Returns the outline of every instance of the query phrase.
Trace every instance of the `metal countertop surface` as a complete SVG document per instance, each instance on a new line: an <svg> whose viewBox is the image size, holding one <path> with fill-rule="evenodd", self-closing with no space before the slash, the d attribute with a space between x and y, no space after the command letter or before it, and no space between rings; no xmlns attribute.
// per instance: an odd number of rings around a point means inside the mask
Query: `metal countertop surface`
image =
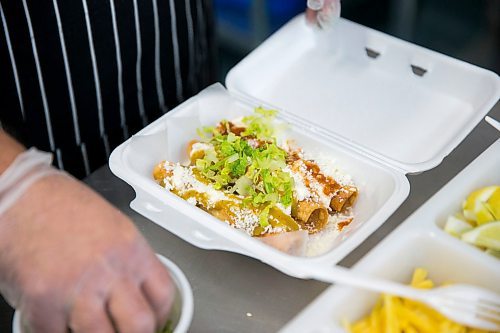
<svg viewBox="0 0 500 333"><path fill-rule="evenodd" d="M128 206L134 197L134 192L130 186L113 175L106 165L88 177L85 182L130 217L149 242L155 251L171 259L183 270L191 284L194 296L194 316L189 332L201 333L248 332L276 332L330 285L316 281L292 278L259 261L242 255L226 252L200 249L186 242L135 212ZM390 218L374 233L339 264L350 267L379 242L436 192L500 137L500 133L484 121L481 121L459 146L436 168L417 175L408 175L411 187L409 196ZM488 114L500 121L500 102Z"/></svg>

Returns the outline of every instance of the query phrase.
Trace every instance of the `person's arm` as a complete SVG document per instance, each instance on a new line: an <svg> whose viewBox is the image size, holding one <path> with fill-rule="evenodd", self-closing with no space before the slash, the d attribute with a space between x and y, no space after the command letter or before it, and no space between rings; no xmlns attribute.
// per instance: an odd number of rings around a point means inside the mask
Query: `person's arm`
<svg viewBox="0 0 500 333"><path fill-rule="evenodd" d="M8 302L14 307L21 310L23 321L33 332L65 333L69 327L74 332L98 332L111 333L115 331L126 333L152 332L164 325L174 297L173 286L169 275L146 242L128 218L83 184L66 174L55 172L36 181L28 189L7 211L0 215L0 290ZM0 129L0 177L19 155L24 153L25 149Z"/></svg>

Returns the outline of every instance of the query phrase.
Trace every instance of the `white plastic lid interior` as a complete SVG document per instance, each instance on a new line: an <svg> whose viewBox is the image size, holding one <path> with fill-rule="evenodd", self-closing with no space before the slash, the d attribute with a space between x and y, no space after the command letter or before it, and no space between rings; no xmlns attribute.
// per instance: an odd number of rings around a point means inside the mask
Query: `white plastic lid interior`
<svg viewBox="0 0 500 333"><path fill-rule="evenodd" d="M277 107L302 118L316 126L325 129L407 172L420 172L438 165L445 156L451 152L495 104L500 94L500 83L497 75L491 72L420 47L342 19L337 22L332 31L322 32L306 25L303 16L299 16L285 26L229 72L226 83L229 90Z"/></svg>

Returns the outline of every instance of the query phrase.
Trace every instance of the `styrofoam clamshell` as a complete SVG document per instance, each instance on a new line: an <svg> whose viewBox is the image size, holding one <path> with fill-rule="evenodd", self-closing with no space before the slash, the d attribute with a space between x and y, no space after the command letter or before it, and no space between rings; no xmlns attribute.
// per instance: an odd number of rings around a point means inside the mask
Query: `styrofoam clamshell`
<svg viewBox="0 0 500 333"><path fill-rule="evenodd" d="M412 274L415 268L420 267L427 269L430 277L437 285L445 283L466 283L476 285L500 293L500 265L498 259L446 233L442 228L447 217L460 211L463 200L474 190L489 185L500 184L500 140L497 140L494 144L432 197L393 232L365 256L353 267L353 271L368 276L381 277L407 284L411 281ZM339 285L328 288L284 327L279 332L284 333L318 333L343 332L341 325L342 320L353 322L368 314L374 306L380 295L367 291Z"/></svg>
<svg viewBox="0 0 500 333"><path fill-rule="evenodd" d="M320 267L337 263L379 227L403 202L410 191L406 173L423 171L436 165L461 141L494 104L500 94L500 83L496 74L413 45L344 20L338 22L333 36L316 33L306 25L302 15L290 22L253 52L231 71L227 79L227 91L220 85L211 86L152 123L114 150L109 161L112 172L132 186L137 194L130 207L186 241L201 248L232 251L254 257L290 275L305 278L314 276L300 268L303 263ZM305 149L324 153L333 157L337 165L350 174L361 192L354 208L355 219L336 239L327 253L316 257L304 258L285 254L262 243L229 226L165 190L155 183L151 176L154 165L163 160L181 162L186 160L186 143L197 137L196 128L207 125L212 126L222 119L233 119L252 112L259 105L280 109L279 119L289 124L289 136ZM406 55L410 62L415 58L426 62L428 71L423 77L416 76L401 64ZM377 60L366 56L365 46L376 42L385 47ZM444 126L438 130L436 122ZM428 136L434 137L431 145Z"/></svg>
<svg viewBox="0 0 500 333"><path fill-rule="evenodd" d="M348 170L361 190L355 209L356 218L349 229L338 237L333 250L322 256L306 259L285 254L266 245L229 226L159 186L152 178L153 167L162 160L177 161L185 161L187 157L186 148L189 141L197 137L196 129L204 125L213 125L222 119L233 119L253 112L255 104L233 97L220 85L214 85L178 107L141 131L114 151L110 160L110 168L116 175L125 180L135 189L136 197L131 204L132 208L183 239L201 248L226 250L241 253L257 258L293 275L301 275L294 267L302 260L310 260L320 263L333 263L338 261L377 228L400 204L407 196L409 187L407 179L403 174L342 145L333 145L298 126L289 125L287 136L295 139L298 145L323 152L335 157L337 163Z"/></svg>

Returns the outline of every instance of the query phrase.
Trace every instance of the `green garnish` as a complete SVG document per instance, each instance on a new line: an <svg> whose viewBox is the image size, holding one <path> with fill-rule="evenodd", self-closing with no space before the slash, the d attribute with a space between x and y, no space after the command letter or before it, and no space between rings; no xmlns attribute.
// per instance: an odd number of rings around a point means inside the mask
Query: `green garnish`
<svg viewBox="0 0 500 333"><path fill-rule="evenodd" d="M275 127L273 123L277 111L257 107L253 115L244 117L242 121L245 125L245 130L238 135L231 132L229 122L223 120L220 124L226 128L224 135L214 127L206 127L199 129L198 133L203 141L211 144L214 148L206 150L203 158L196 160L196 166L202 176L210 182L215 189L220 189L245 196L243 204L258 207L263 207L259 217L261 226L264 227L268 225L269 212L272 207L279 203L286 207L290 206L292 202L292 196L293 180L290 175L282 170L286 165L286 152L277 146L275 136ZM249 144L249 140L257 140L259 144L257 146Z"/></svg>
<svg viewBox="0 0 500 333"><path fill-rule="evenodd" d="M265 109L262 107L257 107L254 114L250 116L244 117L242 121L246 126L246 130L242 134L242 136L254 136L259 139L268 140L274 140L274 134L275 128L273 124L274 119L278 111L274 110Z"/></svg>

